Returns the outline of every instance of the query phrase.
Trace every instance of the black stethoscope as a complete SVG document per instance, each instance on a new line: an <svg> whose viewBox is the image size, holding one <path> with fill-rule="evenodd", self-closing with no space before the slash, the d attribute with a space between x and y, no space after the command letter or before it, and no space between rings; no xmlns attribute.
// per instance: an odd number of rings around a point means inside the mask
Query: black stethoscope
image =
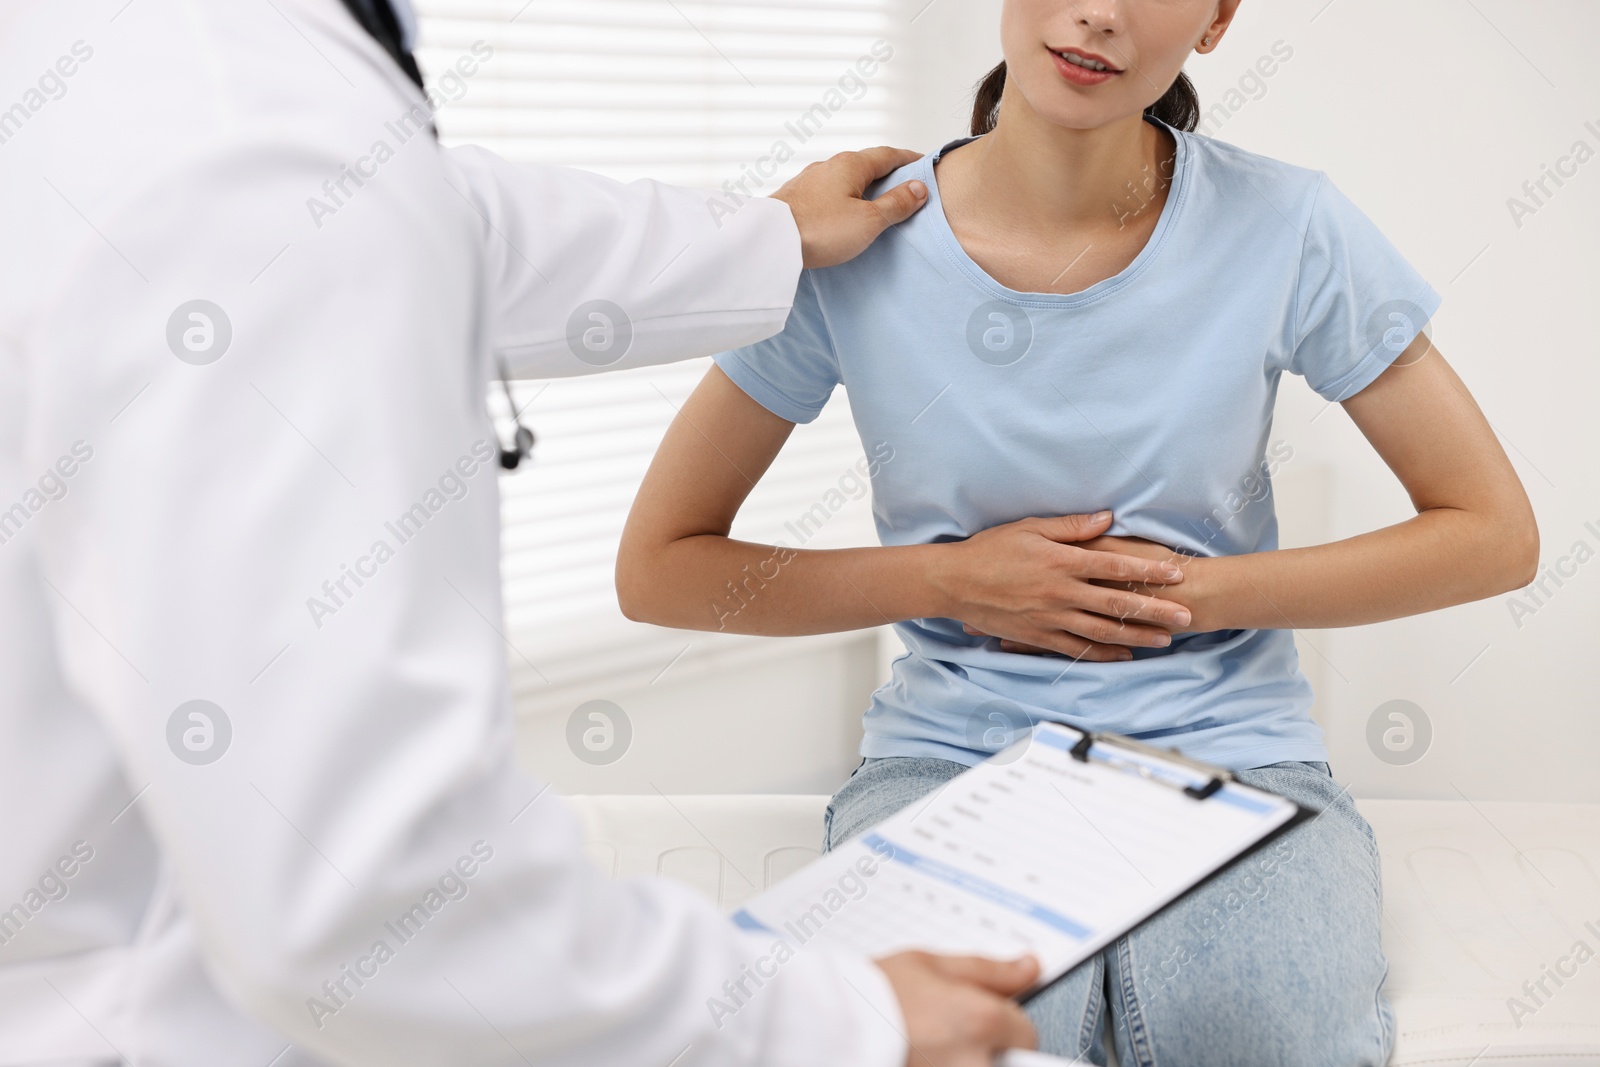
<svg viewBox="0 0 1600 1067"><path fill-rule="evenodd" d="M392 4L365 0L344 0L344 5L360 26L365 30L388 52L418 89L426 92L423 78L405 40L407 23L403 23ZM509 387L508 374L503 359L497 357L499 376L515 427L511 447L499 446L499 463L504 470L516 470L524 460L530 457L536 441L535 434L522 423ZM432 128L434 139L438 138L437 127Z"/></svg>
<svg viewBox="0 0 1600 1067"><path fill-rule="evenodd" d="M406 29L391 3L378 3L373 0L344 0L344 5L358 24L372 36L396 61L410 80L421 90L426 91L420 71L405 42ZM509 387L508 374L503 359L497 357L499 376L515 427L511 447L499 446L499 463L504 470L516 470L524 460L530 457L536 441L535 434L522 423ZM433 128L434 138L438 137L437 129Z"/></svg>
<svg viewBox="0 0 1600 1067"><path fill-rule="evenodd" d="M516 470L523 460L530 457L536 442L534 432L523 424L509 386L509 377L503 358L497 356L496 360L500 380L515 428L511 447L507 448L502 444L499 451L499 463L504 470Z"/></svg>

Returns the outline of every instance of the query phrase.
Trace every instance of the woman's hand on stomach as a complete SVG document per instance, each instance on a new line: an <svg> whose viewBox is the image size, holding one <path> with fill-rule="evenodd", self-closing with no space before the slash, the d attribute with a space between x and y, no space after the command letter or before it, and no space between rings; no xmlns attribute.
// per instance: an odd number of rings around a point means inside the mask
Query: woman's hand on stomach
<svg viewBox="0 0 1600 1067"><path fill-rule="evenodd" d="M1110 511L1094 515L1030 518L992 528L949 546L935 580L952 605L948 617L960 619L969 634L999 638L1004 651L1050 653L1099 662L1131 659L1134 647L1166 647L1172 632L1187 627L1192 620L1188 608L1170 598L1169 588L1184 581L1182 561L1162 545L1101 536L1111 523ZM1123 548L1106 546L1101 542L1118 542Z"/></svg>

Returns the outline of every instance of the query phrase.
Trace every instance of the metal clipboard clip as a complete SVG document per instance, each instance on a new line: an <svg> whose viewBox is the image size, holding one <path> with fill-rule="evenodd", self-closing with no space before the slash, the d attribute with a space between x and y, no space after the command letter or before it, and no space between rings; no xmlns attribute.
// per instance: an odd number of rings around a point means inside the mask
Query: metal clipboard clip
<svg viewBox="0 0 1600 1067"><path fill-rule="evenodd" d="M1134 772L1147 780L1174 788L1197 800L1205 800L1236 779L1228 770L1184 756L1175 749L1164 749L1115 733L1082 731L1080 738L1070 750L1070 754L1080 762L1088 763L1091 749L1098 745L1110 748L1119 748L1191 770L1206 779L1203 785L1180 784L1158 774L1143 763L1102 754L1098 759L1109 766Z"/></svg>

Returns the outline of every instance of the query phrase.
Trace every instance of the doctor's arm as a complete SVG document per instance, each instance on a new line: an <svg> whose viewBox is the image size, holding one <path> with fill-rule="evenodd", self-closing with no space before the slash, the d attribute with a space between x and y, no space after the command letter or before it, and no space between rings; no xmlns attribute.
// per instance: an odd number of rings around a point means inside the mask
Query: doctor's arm
<svg viewBox="0 0 1600 1067"><path fill-rule="evenodd" d="M517 378L563 377L699 357L761 340L781 330L793 301L800 269L838 264L862 252L889 226L905 220L927 202L926 188L919 180L901 184L868 201L862 197L870 183L919 157L913 152L882 147L839 155L808 167L770 197L692 190L644 180L626 184L571 168L511 163L478 147L446 149L445 181L479 218L491 302L488 343Z"/></svg>
<svg viewBox="0 0 1600 1067"><path fill-rule="evenodd" d="M1408 349L1367 387L1342 402L1344 409L1407 491L1417 515L1394 525L1325 545L1222 557L1188 557L1146 542L1116 537L1099 538L1087 547L1177 562L1185 570L1185 581L1168 596L1191 607L1195 621L1184 630L1327 628L1366 624L1440 609L1517 589L1534 579L1539 558L1538 529L1525 490L1487 420L1458 376L1426 335L1418 335Z"/></svg>

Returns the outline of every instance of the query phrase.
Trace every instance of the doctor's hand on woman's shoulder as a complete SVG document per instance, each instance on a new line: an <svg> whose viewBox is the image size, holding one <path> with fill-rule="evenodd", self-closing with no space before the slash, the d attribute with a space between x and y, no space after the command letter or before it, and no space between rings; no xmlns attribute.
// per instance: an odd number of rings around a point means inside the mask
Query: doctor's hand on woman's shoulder
<svg viewBox="0 0 1600 1067"><path fill-rule="evenodd" d="M857 152L846 152L808 166L771 197L789 205L801 235L803 263L807 269L832 266L848 261L863 252L886 229L907 219L928 202L928 190L921 180L906 181L869 201L863 197L868 186L899 168L921 158L921 153L884 146Z"/></svg>
<svg viewBox="0 0 1600 1067"><path fill-rule="evenodd" d="M1035 1049L1037 1040L1033 1025L1012 997L1029 988L1039 976L1039 964L1031 956L1012 961L937 955L912 950L877 960L900 1001L909 1047L906 1067L991 1067L997 1054L1009 1048Z"/></svg>

